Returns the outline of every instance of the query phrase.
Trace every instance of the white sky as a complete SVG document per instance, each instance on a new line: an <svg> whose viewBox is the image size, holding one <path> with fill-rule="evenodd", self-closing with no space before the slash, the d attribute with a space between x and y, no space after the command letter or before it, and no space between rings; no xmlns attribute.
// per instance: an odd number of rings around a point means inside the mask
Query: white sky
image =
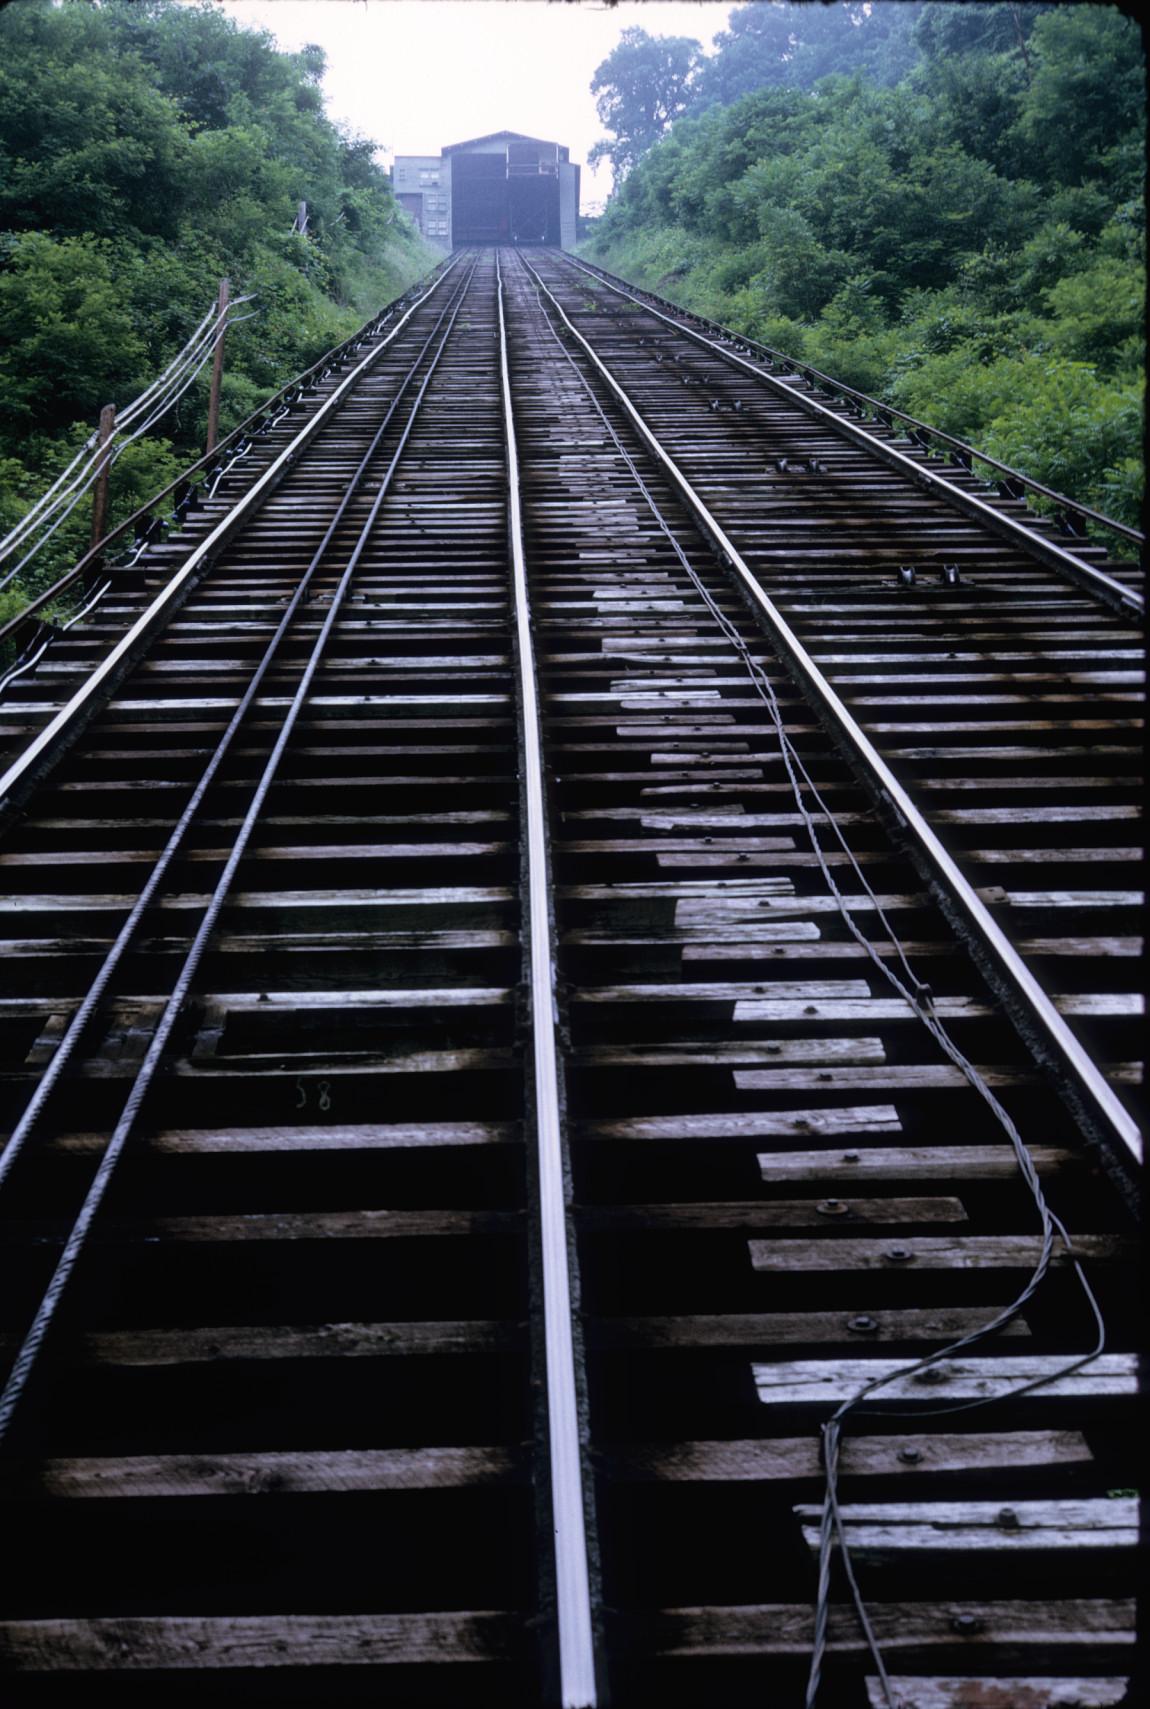
<svg viewBox="0 0 1150 1709"><path fill-rule="evenodd" d="M330 117L378 143L385 163L395 154L438 153L442 146L507 128L566 144L582 167L581 202L583 212L596 212L610 191L611 175L605 163L593 172L587 165L587 151L602 134L589 86L596 67L611 53L624 29L637 25L653 35L687 35L709 47L711 37L725 27L732 0L645 0L609 5L600 0L222 0L223 9L239 22L268 29L286 52L313 41L323 47L329 62L323 85Z"/></svg>

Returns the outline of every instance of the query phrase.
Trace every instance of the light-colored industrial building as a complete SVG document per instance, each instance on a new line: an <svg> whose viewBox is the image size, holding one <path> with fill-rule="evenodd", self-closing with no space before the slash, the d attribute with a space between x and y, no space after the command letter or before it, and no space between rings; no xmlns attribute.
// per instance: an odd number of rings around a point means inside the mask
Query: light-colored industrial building
<svg viewBox="0 0 1150 1709"><path fill-rule="evenodd" d="M396 156L392 171L393 190L397 201L412 218L425 238L446 248L451 248L450 203L450 179L443 173L441 156Z"/></svg>
<svg viewBox="0 0 1150 1709"><path fill-rule="evenodd" d="M428 241L445 249L471 244L546 244L572 250L577 236L581 166L570 161L568 148L551 141L503 131L443 148L439 156L396 156L392 174L394 194Z"/></svg>

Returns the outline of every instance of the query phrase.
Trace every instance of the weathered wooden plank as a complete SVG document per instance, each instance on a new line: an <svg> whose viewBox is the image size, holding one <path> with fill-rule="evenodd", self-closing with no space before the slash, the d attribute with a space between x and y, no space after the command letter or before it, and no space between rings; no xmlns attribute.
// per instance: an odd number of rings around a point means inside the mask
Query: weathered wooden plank
<svg viewBox="0 0 1150 1709"><path fill-rule="evenodd" d="M881 1077L889 1072L873 1065L885 1063L885 1049L880 1039L863 1036L858 1038L788 1039L766 1041L749 1040L744 1043L682 1041L668 1044L634 1045L591 1044L575 1048L578 1060L598 1066L663 1065L678 1063L734 1067L742 1063L769 1062L780 1065L800 1064L792 1083L796 1089L808 1094L811 1089L809 1067L840 1064L859 1064L859 1068L842 1068L838 1086L846 1092L853 1091L856 1074L864 1087L870 1084L862 1077L868 1074L880 1076L876 1084L885 1084ZM829 1068L818 1076L820 1084L833 1081L834 1069ZM771 1077L766 1083L773 1089L780 1083ZM897 1075L897 1066L888 1071Z"/></svg>
<svg viewBox="0 0 1150 1709"><path fill-rule="evenodd" d="M517 900L514 890L501 886L457 886L414 889L354 888L340 886L336 889L316 890L275 889L234 892L228 905L232 914L247 910L334 909L353 905L384 913L428 910L435 918L449 918L452 908L512 904ZM77 912L86 916L96 912L126 913L135 902L135 894L66 892L8 895L0 898L0 914L48 913L54 916ZM203 910L207 897L194 891L168 895L155 904L160 909L179 912Z"/></svg>
<svg viewBox="0 0 1150 1709"><path fill-rule="evenodd" d="M813 926L813 922L780 922L772 929L757 922L746 927L744 936L728 933L704 938L698 933L684 943L681 957L685 966L696 963L798 960L800 952L790 948L787 933L799 925ZM890 942L874 943L868 948L850 939L829 938L817 943L812 940L821 937L821 930L815 926L801 953L802 960L809 965L820 960L855 961L871 960L871 951L882 960L895 959L898 953ZM900 939L899 950L908 956L947 960L957 955L957 945L914 938Z"/></svg>
<svg viewBox="0 0 1150 1709"><path fill-rule="evenodd" d="M1100 1679L1049 1677L929 1677L910 1675L888 1675L889 1688L902 1709L1107 1709L1127 1701L1128 1677ZM889 1700L882 1681L876 1676L866 1677L869 1709L886 1709Z"/></svg>
<svg viewBox="0 0 1150 1709"><path fill-rule="evenodd" d="M818 1180L830 1183L877 1180L989 1180L1012 1179L1019 1173L1015 1152L1009 1144L993 1145L917 1147L866 1147L839 1152L823 1151L760 1153L758 1158L763 1180L769 1184ZM1027 1148L1039 1175L1053 1175L1074 1166L1080 1160L1062 1147L1039 1146Z"/></svg>
<svg viewBox="0 0 1150 1709"><path fill-rule="evenodd" d="M806 980L773 981L768 987L740 982L672 982L635 985L588 986L572 994L577 1000L591 1004L617 1004L659 1002L711 1002L736 1003L736 1019L743 1000L749 992L767 991L777 999L805 1002L817 999L868 999L869 992L866 980Z"/></svg>
<svg viewBox="0 0 1150 1709"><path fill-rule="evenodd" d="M1047 805L1035 806L988 807L936 810L930 814L932 822L942 824L978 824L1075 823L1129 820L1138 821L1141 817L1141 809L1132 805L1102 805L1071 804L1064 806Z"/></svg>
<svg viewBox="0 0 1150 1709"><path fill-rule="evenodd" d="M516 1211L455 1209L373 1210L144 1218L137 1221L108 1221L102 1236L108 1242L189 1243L222 1243L268 1241L430 1238L452 1238L480 1235L506 1235L522 1228L522 1214Z"/></svg>
<svg viewBox="0 0 1150 1709"><path fill-rule="evenodd" d="M378 931L366 924L359 928L310 932L286 930L280 931L220 932L214 940L214 954L263 955L268 954L319 957L421 949L431 951L515 949L519 941L516 933L502 929ZM54 960L106 950L111 940L110 930L100 934L98 929L89 936L23 936L9 942L6 952L9 959ZM325 969L313 965L301 969L301 977L324 976ZM176 948L175 940L153 939L155 949Z"/></svg>
<svg viewBox="0 0 1150 1709"><path fill-rule="evenodd" d="M756 1271L889 1271L908 1268L949 1271L1034 1269L1041 1254L1041 1241L1036 1237L955 1235L861 1240L749 1242L752 1264ZM1092 1262L1113 1261L1134 1256L1130 1243L1111 1235L1075 1235L1074 1250L1079 1257ZM1069 1261L1056 1242L1052 1263L1062 1267Z"/></svg>
<svg viewBox="0 0 1150 1709"><path fill-rule="evenodd" d="M799 813L782 811L762 814L748 813L739 806L723 810L687 809L671 809L659 814L639 809L639 822L644 829L667 832L692 830L711 831L726 829L749 832L761 829L804 827L807 820ZM842 826L874 823L875 814L844 811L836 815L834 822ZM760 847L759 837L741 841L705 837L703 841L718 842L720 847ZM815 811L810 816L815 823L825 825L830 822L828 815ZM661 756L672 761L677 755Z"/></svg>
<svg viewBox="0 0 1150 1709"><path fill-rule="evenodd" d="M770 906L772 898L794 898L794 882L784 877L759 877L725 880L650 880L608 884L584 884L561 886L558 895L563 901L624 903L630 900L662 899L677 904L701 903L715 910L749 905ZM812 899L801 898L804 909Z"/></svg>
<svg viewBox="0 0 1150 1709"><path fill-rule="evenodd" d="M864 1095L881 1091L914 1092L924 1090L952 1090L969 1089L969 1083L960 1069L948 1064L892 1064L876 1067L863 1064L856 1068L829 1066L818 1074L819 1089L842 1095L853 1093ZM810 1076L795 1071L734 1067L733 1076L736 1089L750 1091L810 1091ZM1036 1085L1040 1079L1035 1071L978 1064L980 1077L991 1087ZM1140 1069L1130 1064L1128 1078L1140 1079ZM747 1061L750 1057L736 1056L735 1061ZM1108 1070L1111 1078L1118 1078L1113 1070Z"/></svg>
<svg viewBox="0 0 1150 1709"><path fill-rule="evenodd" d="M821 914L838 914L843 907L849 913L870 913L879 905L885 913L921 910L929 905L929 898L922 894L909 893L880 895L873 900L866 895L846 895L841 905L835 897L820 894L796 896L791 880L759 880L748 881L720 880L723 890L711 896L684 896L676 902L675 921L676 926L719 921L724 915L746 920L783 916L805 918ZM787 886L773 895L736 892L734 886L738 883L775 883ZM716 881L711 881L711 889L715 889Z"/></svg>
<svg viewBox="0 0 1150 1709"><path fill-rule="evenodd" d="M384 988L365 990L326 991L306 990L226 993L212 999L212 1009L227 1014L306 1012L332 1010L358 1012L379 1009L408 1009L508 1005L515 994L507 987L474 987L461 985L448 987Z"/></svg>
<svg viewBox="0 0 1150 1709"><path fill-rule="evenodd" d="M849 1311L632 1317L592 1317L587 1324L587 1337L592 1346L610 1348L674 1349L679 1347L829 1344L858 1347L860 1343L935 1342L945 1345L989 1324L995 1313L990 1309L942 1307L919 1309L891 1310L858 1306ZM1000 1333L1011 1339L1027 1338L1031 1330L1020 1316Z"/></svg>
<svg viewBox="0 0 1150 1709"><path fill-rule="evenodd" d="M477 1319L385 1322L345 1322L297 1325L248 1325L192 1326L175 1329L135 1329L92 1331L71 1342L62 1340L59 1357L77 1364L137 1367L225 1363L233 1361L466 1355L517 1352L525 1345L522 1325L510 1321ZM10 1336L3 1345L10 1352L15 1347Z"/></svg>
<svg viewBox="0 0 1150 1709"><path fill-rule="evenodd" d="M1134 1548L1138 1539L1138 1501L1100 1498L1087 1500L1013 1500L1007 1505L994 1501L845 1504L839 1508L848 1546L871 1558L910 1553L949 1554L954 1551L1109 1550ZM822 1507L804 1504L793 1508L808 1547L817 1553Z"/></svg>
<svg viewBox="0 0 1150 1709"><path fill-rule="evenodd" d="M821 1109L644 1117L585 1123L581 1131L583 1137L606 1140L750 1140L778 1135L900 1132L902 1128L893 1105L884 1104ZM805 1173L795 1173L787 1179L810 1179L813 1172L808 1168ZM821 1153L781 1154L823 1160Z"/></svg>
<svg viewBox="0 0 1150 1709"><path fill-rule="evenodd" d="M632 838L565 840L563 848L565 854L584 855L588 854L687 853L694 857L703 853L701 846L704 842L713 845L717 851L736 852L753 859L757 853L788 851L796 847L795 838L786 836L745 838L699 837L652 837ZM661 865L678 863L660 861Z"/></svg>
<svg viewBox="0 0 1150 1709"><path fill-rule="evenodd" d="M444 1075L472 1072L492 1073L516 1068L514 1048L490 1045L450 1050L422 1050L378 1052L356 1048L350 1040L341 1051L293 1051L290 1060L291 1075L314 1084L320 1077L335 1082L344 1077L359 1079L366 1075ZM174 1056L169 1065L170 1076L203 1082L242 1079L248 1081L259 1075L278 1081L285 1075L283 1047L274 1051L245 1050L218 1057L205 1052L194 1057ZM86 1079L122 1079L135 1071L135 1064L118 1057L91 1058L85 1065Z"/></svg>
<svg viewBox="0 0 1150 1709"><path fill-rule="evenodd" d="M331 1125L326 1127L232 1127L225 1129L168 1129L133 1140L133 1149L166 1155L241 1154L255 1152L368 1151L415 1148L502 1145L521 1141L521 1132L514 1123L461 1122L457 1123ZM108 1136L98 1133L71 1133L58 1136L50 1148L66 1152L97 1153L104 1149Z"/></svg>
<svg viewBox="0 0 1150 1709"><path fill-rule="evenodd" d="M697 934L682 946L683 964L734 961L774 960L795 952L771 947L792 941L788 934L811 940L821 936L813 922L780 922L772 927L756 922L743 927L740 935L715 933L709 941L699 941ZM1022 955L1030 957L1116 957L1135 958L1143 954L1143 939L1135 937L1071 937L1019 938L1016 946ZM894 959L898 952L890 942L874 942L868 949L852 940L830 939L818 944L808 941L803 952L804 959L861 959L875 953L883 960ZM958 955L958 944L905 937L899 941L902 954L949 960ZM570 941L589 941L581 934L570 934Z"/></svg>
<svg viewBox="0 0 1150 1709"><path fill-rule="evenodd" d="M770 959L773 953L769 946L799 942L811 943L821 937L820 927L812 921L795 920L764 923L757 921L748 930L748 934L737 941L717 943L712 946L695 943L684 943L682 958L684 962L722 960ZM844 947L844 954L851 953Z"/></svg>
<svg viewBox="0 0 1150 1709"><path fill-rule="evenodd" d="M508 1484L527 1476L523 1455L507 1448L486 1446L371 1449L59 1459L9 1463L0 1477L0 1496L8 1500L141 1498L352 1493L377 1490L446 1489Z"/></svg>
<svg viewBox="0 0 1150 1709"><path fill-rule="evenodd" d="M412 861L481 858L506 854L512 845L506 842L458 842L419 842L402 844L398 842L321 844L306 842L282 846L260 845L252 848L249 858L252 862L293 863L317 860L326 862L402 860ZM0 868L45 867L119 867L152 863L156 854L148 849L78 849L0 854ZM216 863L225 858L223 849L203 848L188 849L183 858L191 864Z"/></svg>
<svg viewBox="0 0 1150 1709"><path fill-rule="evenodd" d="M266 829L288 827L311 828L349 826L359 829L370 826L393 827L424 824L438 826L485 823L509 823L511 814L503 809L444 811L428 813L412 812L397 814L363 814L320 812L316 802L317 811L309 814L293 813L268 814L261 817L261 826ZM26 831L39 835L46 831L74 832L117 828L122 822L113 817L57 817L45 816L24 822ZM242 823L242 814L205 815L198 821L202 826L217 829L235 829ZM135 828L169 829L170 819L133 815L131 822Z"/></svg>
<svg viewBox="0 0 1150 1709"><path fill-rule="evenodd" d="M873 1602L867 1606L873 1629L884 1653L909 1655L954 1650L1013 1654L1054 1647L1076 1652L1085 1649L1128 1649L1134 1642L1135 1609L1132 1601L1095 1599L1082 1601L901 1603ZM774 1605L666 1609L651 1620L650 1637L654 1652L669 1657L809 1656L813 1633L813 1611L808 1605ZM850 1605L831 1604L827 1646L835 1655L866 1655L868 1646Z"/></svg>
<svg viewBox="0 0 1150 1709"><path fill-rule="evenodd" d="M1090 866L1099 864L1100 846L1064 845L1053 847L1007 847L994 845L986 848L970 848L964 851L964 857L970 864L1037 865L1069 865ZM1141 864L1143 850L1139 846L1116 847L1107 844L1102 847L1105 864Z"/></svg>
<svg viewBox="0 0 1150 1709"><path fill-rule="evenodd" d="M131 1670L406 1665L442 1665L506 1660L521 1648L519 1616L496 1611L446 1613L187 1617L124 1616L106 1619L11 1620L0 1622L0 1664L17 1673L112 1672Z"/></svg>
<svg viewBox="0 0 1150 1709"><path fill-rule="evenodd" d="M671 870L678 868L712 868L718 870L731 870L743 865L758 865L781 866L793 870L822 869L823 865L845 868L877 864L890 860L886 851L859 850L849 856L832 851L819 856L797 847L794 852L772 850L762 845L749 844L744 852L711 852L697 848L690 852L656 854L656 864L660 869Z"/></svg>
<svg viewBox="0 0 1150 1709"><path fill-rule="evenodd" d="M1057 890L1002 890L993 886L986 899L993 902L1002 902L1012 907L1027 908L1142 907L1145 893L1135 890L1106 889Z"/></svg>
<svg viewBox="0 0 1150 1709"><path fill-rule="evenodd" d="M913 1225L936 1223L966 1223L967 1215L958 1198L944 1196L927 1198L837 1198L719 1202L711 1201L635 1204L583 1208L576 1212L580 1227L588 1231L628 1230L672 1232L682 1230L813 1227L829 1228L862 1223Z"/></svg>
<svg viewBox="0 0 1150 1709"><path fill-rule="evenodd" d="M753 1364L752 1372L760 1400L767 1404L806 1405L839 1405L879 1378L891 1379L866 1397L867 1408L897 1402L901 1404L1012 1398L1027 1405L1056 1399L1093 1400L1127 1398L1137 1394L1138 1368L1135 1354L1103 1354L1063 1376L1073 1356L1025 1354L996 1357L968 1356L944 1360L924 1371L902 1376L907 1361L886 1359L791 1361Z"/></svg>
<svg viewBox="0 0 1150 1709"><path fill-rule="evenodd" d="M841 1000L816 995L808 999L755 998L735 1002L734 1017L735 1023L813 1019L833 1021L859 1021L869 1025L881 1021L917 1021L917 1012L906 998L871 997ZM1139 993L1120 993L1059 994L1051 1000L1060 1014L1105 1018L1142 1016L1144 1012L1144 999ZM979 1020L998 1016L998 1009L975 998L935 996L931 1012L943 1020Z"/></svg>
<svg viewBox="0 0 1150 1709"><path fill-rule="evenodd" d="M906 1436L845 1436L840 1451L841 1478L964 1474L1089 1465L1093 1457L1085 1437L1075 1431L1021 1431L1001 1434L934 1435L919 1431L910 1442ZM821 1481L824 1475L820 1441L814 1434L802 1437L612 1445L600 1451L605 1472L615 1480L668 1482Z"/></svg>

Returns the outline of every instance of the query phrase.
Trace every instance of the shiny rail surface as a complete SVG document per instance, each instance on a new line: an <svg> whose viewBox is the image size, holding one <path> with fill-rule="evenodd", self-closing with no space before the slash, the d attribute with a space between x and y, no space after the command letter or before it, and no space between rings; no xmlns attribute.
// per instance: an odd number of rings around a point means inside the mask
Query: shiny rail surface
<svg viewBox="0 0 1150 1709"><path fill-rule="evenodd" d="M142 555L0 698L7 767L4 1124L16 1137L0 1170L9 1379L2 1481L10 1570L0 1613L0 1661L13 1702L76 1704L111 1686L122 1702L350 1702L671 1705L845 1704L1120 1701L1131 1671L1134 1492L1138 1489L1131 1174L1141 1087L1137 632L1042 548L950 505L850 432L558 252L465 252L343 365L188 527ZM820 1445L827 1420L869 1385L866 1405L845 1412L831 1510ZM835 1511L871 1625L868 1644L824 1518ZM1131 594L1137 574L1085 547L1084 568Z"/></svg>

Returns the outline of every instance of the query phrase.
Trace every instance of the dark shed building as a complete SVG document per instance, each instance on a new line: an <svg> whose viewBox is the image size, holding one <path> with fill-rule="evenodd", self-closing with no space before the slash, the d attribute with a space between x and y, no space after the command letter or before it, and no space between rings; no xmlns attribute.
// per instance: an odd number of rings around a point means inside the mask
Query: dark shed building
<svg viewBox="0 0 1150 1709"><path fill-rule="evenodd" d="M554 142L505 131L443 148L443 176L450 186L452 245L505 243L542 244L572 248L576 240L580 167L569 160L569 149Z"/></svg>

